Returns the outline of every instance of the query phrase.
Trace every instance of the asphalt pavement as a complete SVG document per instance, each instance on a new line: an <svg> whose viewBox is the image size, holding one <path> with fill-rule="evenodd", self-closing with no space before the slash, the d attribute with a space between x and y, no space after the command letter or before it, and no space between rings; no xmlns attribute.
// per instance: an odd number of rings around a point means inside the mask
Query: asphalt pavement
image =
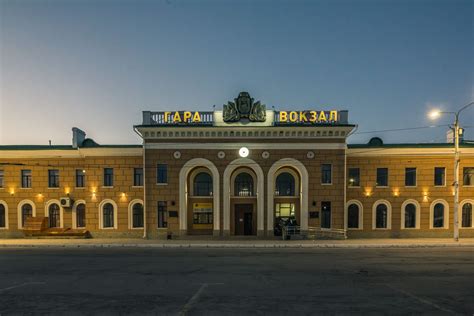
<svg viewBox="0 0 474 316"><path fill-rule="evenodd" d="M147 315L226 315L261 314L283 315L316 314L455 314L474 315L474 248L354 249L163 249L123 247L119 248L62 248L0 249L0 314L109 315L126 314Z"/></svg>

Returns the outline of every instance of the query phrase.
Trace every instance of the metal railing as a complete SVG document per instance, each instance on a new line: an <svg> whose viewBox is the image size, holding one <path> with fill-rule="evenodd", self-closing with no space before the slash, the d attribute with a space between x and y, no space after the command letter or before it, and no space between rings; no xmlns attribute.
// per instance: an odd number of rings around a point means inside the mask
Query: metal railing
<svg viewBox="0 0 474 316"><path fill-rule="evenodd" d="M308 227L308 230L302 231L300 226L283 226L282 231L282 239L284 240L291 239L291 236L297 236L303 239L347 239L347 231L344 229L335 229L333 228L329 229L317 227Z"/></svg>
<svg viewBox="0 0 474 316"><path fill-rule="evenodd" d="M143 125L176 125L174 126L184 125L188 126L193 125L203 126L213 125L214 121L214 112L210 111L202 112L204 111L196 112L191 112L191 117L186 116L185 120L185 111L167 112L161 112L143 111ZM174 120L175 113L179 113L179 120ZM194 120L195 113L198 113L199 117L199 120Z"/></svg>

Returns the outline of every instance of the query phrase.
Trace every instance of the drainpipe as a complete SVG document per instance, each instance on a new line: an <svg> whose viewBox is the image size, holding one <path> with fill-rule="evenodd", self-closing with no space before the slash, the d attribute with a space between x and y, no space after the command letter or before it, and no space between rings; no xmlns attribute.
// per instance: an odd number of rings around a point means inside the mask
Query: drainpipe
<svg viewBox="0 0 474 316"><path fill-rule="evenodd" d="M143 234L142 238L145 239L147 238L147 214L146 209L147 211L146 202L146 172L145 145L145 141L141 134L139 133L135 127L134 126L134 131L141 137L143 141L142 142L143 158L142 162L143 174L143 211L144 221Z"/></svg>

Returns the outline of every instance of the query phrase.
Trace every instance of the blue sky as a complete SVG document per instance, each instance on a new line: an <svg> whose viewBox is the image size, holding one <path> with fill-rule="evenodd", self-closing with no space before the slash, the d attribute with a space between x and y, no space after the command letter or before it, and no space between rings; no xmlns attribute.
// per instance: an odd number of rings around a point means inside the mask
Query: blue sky
<svg viewBox="0 0 474 316"><path fill-rule="evenodd" d="M140 139L132 130L132 125L140 123L142 110L211 110L214 103L218 108L244 90L270 107L274 106L278 109L348 109L351 122L359 125L359 132L443 124L448 124L452 118L446 117L433 123L425 115L432 106L453 110L474 99L474 1L435 1L339 1L150 1L74 0L64 1L24 0L0 0L0 144L46 144L51 139L54 144L70 144L72 126L80 127L99 143L139 143ZM387 142L437 142L445 140L446 127L414 131L355 134L349 142L366 142L371 136L380 136ZM474 126L474 107L464 113L462 123L467 126ZM474 140L474 128L467 128L467 137Z"/></svg>

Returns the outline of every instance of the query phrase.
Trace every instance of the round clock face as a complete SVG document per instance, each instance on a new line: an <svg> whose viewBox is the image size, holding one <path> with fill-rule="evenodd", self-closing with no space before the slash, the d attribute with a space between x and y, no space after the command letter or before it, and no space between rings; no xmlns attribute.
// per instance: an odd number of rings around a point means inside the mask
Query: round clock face
<svg viewBox="0 0 474 316"><path fill-rule="evenodd" d="M241 149L240 147L239 154L242 157L247 157L249 154L249 149L245 147L242 147Z"/></svg>

